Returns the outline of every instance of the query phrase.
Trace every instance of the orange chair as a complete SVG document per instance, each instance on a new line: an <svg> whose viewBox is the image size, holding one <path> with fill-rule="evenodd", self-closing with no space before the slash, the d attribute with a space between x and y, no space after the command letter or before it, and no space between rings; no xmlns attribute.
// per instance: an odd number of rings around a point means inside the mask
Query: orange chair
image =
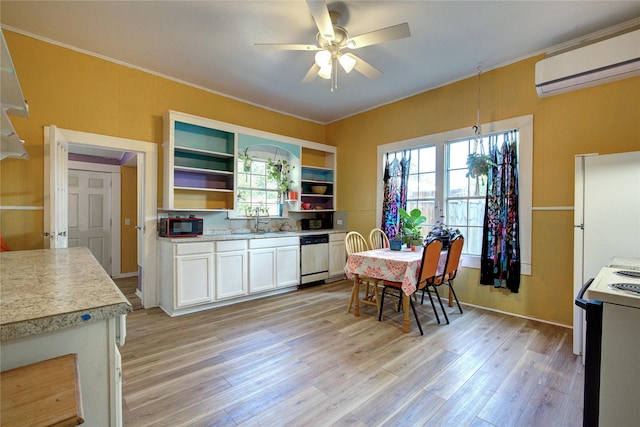
<svg viewBox="0 0 640 427"><path fill-rule="evenodd" d="M389 248L389 241L388 237L384 231L378 228L371 230L369 237L369 241L372 249L378 249Z"/></svg>
<svg viewBox="0 0 640 427"><path fill-rule="evenodd" d="M6 245L2 239L1 233L0 235L0 252L9 251L10 251L10 249L8 245Z"/></svg>
<svg viewBox="0 0 640 427"><path fill-rule="evenodd" d="M431 301L432 306L435 308L431 294L431 289L434 291L437 298L443 311L447 324L449 324L449 320L439 295L437 287L444 284L448 285L456 301L459 310L462 315L463 312L453 286L453 281L457 275L464 243L464 236L458 236L451 241L448 251L445 268L442 274L433 278L423 290L422 301L424 300L424 293L427 292Z"/></svg>
<svg viewBox="0 0 640 427"><path fill-rule="evenodd" d="M416 291L422 291L435 276L442 247L442 242L435 240L425 245L423 252L420 270L416 287ZM382 294L381 305L379 313L379 321L381 321L384 298L386 292L388 288L396 289L402 292L402 283L398 282L386 281L385 279ZM414 314L421 335L424 335L413 301L410 295L409 299L411 308Z"/></svg>
<svg viewBox="0 0 640 427"><path fill-rule="evenodd" d="M353 305L354 299L359 297L359 286L361 283L366 285L364 298L359 301L365 304L377 306L378 312L380 309L380 301L378 289L378 279L366 277L367 276L359 276L359 282L354 284L348 306L348 311L349 313ZM345 238L345 248L348 256L354 253L368 251L369 248L365 239L360 233L353 231L348 233Z"/></svg>

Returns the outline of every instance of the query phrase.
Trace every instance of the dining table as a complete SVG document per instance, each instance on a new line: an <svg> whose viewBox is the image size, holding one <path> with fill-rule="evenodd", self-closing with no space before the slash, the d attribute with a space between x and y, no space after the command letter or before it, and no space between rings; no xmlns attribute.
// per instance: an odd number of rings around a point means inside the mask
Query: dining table
<svg viewBox="0 0 640 427"><path fill-rule="evenodd" d="M396 282L401 282L402 293L403 319L403 330L406 334L410 331L409 320L410 297L416 290L423 252L423 247L419 246L414 249L407 248L399 251L391 250L389 248L377 249L354 253L348 256L345 268L345 273L347 278L354 281L354 315L359 317L360 299L360 275L372 278ZM447 257L447 250L441 252L437 269L438 275L444 270Z"/></svg>

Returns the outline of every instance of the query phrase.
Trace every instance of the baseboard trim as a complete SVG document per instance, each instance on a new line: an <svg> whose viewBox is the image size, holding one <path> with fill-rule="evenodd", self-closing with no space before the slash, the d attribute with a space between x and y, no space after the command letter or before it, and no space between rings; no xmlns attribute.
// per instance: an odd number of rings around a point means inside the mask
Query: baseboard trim
<svg viewBox="0 0 640 427"><path fill-rule="evenodd" d="M573 330L573 326L566 325L559 323L550 321L528 316L526 316L514 313L496 309L467 303L460 302L461 305L465 305L481 309L498 313L512 316L535 321L548 324L565 328ZM441 300L447 301L448 304L448 299L444 298L441 298Z"/></svg>
<svg viewBox="0 0 640 427"><path fill-rule="evenodd" d="M134 277L138 276L138 272L136 271L137 272L122 273L115 275L112 276L112 279L118 279L125 278Z"/></svg>

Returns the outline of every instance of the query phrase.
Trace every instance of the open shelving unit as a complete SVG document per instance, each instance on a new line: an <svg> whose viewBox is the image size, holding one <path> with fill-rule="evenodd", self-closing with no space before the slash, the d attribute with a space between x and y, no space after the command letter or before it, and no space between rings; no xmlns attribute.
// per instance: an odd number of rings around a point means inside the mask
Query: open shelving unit
<svg viewBox="0 0 640 427"><path fill-rule="evenodd" d="M9 115L28 117L28 106L24 98L3 33L0 30L1 38L1 50L0 54L2 90L1 89L0 128L1 132L0 139L0 160L9 157L13 158L28 159L29 157L24 145L24 141L19 138L8 116Z"/></svg>
<svg viewBox="0 0 640 427"><path fill-rule="evenodd" d="M165 153L164 194L164 208L170 210L234 210L234 182L236 133L218 128L218 123L186 114L170 111L165 116L165 134L167 138L164 144Z"/></svg>
<svg viewBox="0 0 640 427"><path fill-rule="evenodd" d="M285 150L293 155L296 175L291 175L297 195L286 201L289 212L318 212L335 210L335 173L336 147L269 133L175 111L169 111L164 114L163 173L163 192L162 211L233 211L239 206L237 202L237 180L238 148L253 147L264 154L268 149ZM316 185L322 185L327 187L323 194L314 193L311 188ZM302 209L302 204L310 204L311 210Z"/></svg>
<svg viewBox="0 0 640 427"><path fill-rule="evenodd" d="M334 174L335 168L335 157L334 153L302 147L302 154L301 177L300 186L301 190L300 195L300 199L301 205L305 203L310 203L311 207L311 211L333 211L335 208L335 194L334 190L335 180ZM312 186L327 186L326 190L324 194L317 194L312 191ZM307 212L307 210L302 211Z"/></svg>

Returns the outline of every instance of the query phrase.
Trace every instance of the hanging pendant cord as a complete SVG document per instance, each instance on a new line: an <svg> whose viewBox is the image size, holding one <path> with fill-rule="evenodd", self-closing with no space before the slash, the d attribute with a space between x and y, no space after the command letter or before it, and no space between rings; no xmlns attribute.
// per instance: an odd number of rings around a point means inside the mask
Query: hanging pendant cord
<svg viewBox="0 0 640 427"><path fill-rule="evenodd" d="M474 127L475 138L474 139L474 153L484 154L484 146L480 143L482 132L481 132L480 109L480 82L481 68L479 65L477 68L478 72L477 95L477 121Z"/></svg>

